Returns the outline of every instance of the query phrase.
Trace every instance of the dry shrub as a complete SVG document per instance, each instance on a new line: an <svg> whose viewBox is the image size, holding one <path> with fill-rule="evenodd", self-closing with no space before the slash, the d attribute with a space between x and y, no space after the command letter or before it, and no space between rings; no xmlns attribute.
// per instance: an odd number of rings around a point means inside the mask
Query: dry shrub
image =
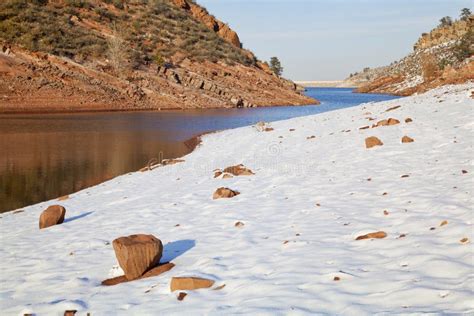
<svg viewBox="0 0 474 316"><path fill-rule="evenodd" d="M438 63L436 59L433 55L429 54L426 54L422 56L421 64L423 76L425 82L433 81L438 75L440 69Z"/></svg>

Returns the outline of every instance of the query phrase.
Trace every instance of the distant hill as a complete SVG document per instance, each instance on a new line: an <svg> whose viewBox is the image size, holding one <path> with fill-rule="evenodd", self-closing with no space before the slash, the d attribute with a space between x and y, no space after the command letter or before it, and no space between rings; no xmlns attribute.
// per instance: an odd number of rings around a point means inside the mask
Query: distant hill
<svg viewBox="0 0 474 316"><path fill-rule="evenodd" d="M0 112L84 111L93 110L128 110L177 108L181 109L215 107L245 107L271 105L294 105L316 103L312 98L301 95L301 89L293 83L273 75L267 64L260 62L250 50L243 49L238 35L227 25L208 13L206 9L189 0L2 0L0 6Z"/></svg>
<svg viewBox="0 0 474 316"><path fill-rule="evenodd" d="M387 66L372 69L367 68L360 72L353 74L344 81L346 85L359 87L357 92L376 93L388 93L400 95L410 95L417 92L423 92L442 85L466 82L474 78L474 61L473 57L474 51L474 19L472 15L468 19L456 21L449 25L441 26L434 29L429 33L422 34L419 40L415 43L413 53Z"/></svg>

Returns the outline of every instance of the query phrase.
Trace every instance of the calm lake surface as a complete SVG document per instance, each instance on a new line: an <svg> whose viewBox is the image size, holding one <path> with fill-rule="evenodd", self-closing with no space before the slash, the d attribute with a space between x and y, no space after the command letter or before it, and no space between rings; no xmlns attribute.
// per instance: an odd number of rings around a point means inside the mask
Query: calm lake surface
<svg viewBox="0 0 474 316"><path fill-rule="evenodd" d="M17 115L0 115L0 212L8 211L75 192L125 173L141 169L152 157L175 158L190 153L191 149L184 141L200 133L239 127L254 124L259 121L274 121L324 112L354 106L367 102L394 99L395 96L352 93L352 89L338 88L309 88L306 93L320 100L322 104L318 106L284 107L179 111L143 112L121 112L73 114Z"/></svg>

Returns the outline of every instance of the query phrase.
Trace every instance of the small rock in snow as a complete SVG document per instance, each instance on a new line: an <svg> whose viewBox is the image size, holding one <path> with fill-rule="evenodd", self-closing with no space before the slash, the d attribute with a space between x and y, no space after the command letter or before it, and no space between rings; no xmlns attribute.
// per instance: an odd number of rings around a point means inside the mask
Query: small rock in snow
<svg viewBox="0 0 474 316"><path fill-rule="evenodd" d="M187 296L187 293L184 292L180 292L177 298L179 302L180 301L183 301L186 296Z"/></svg>
<svg viewBox="0 0 474 316"><path fill-rule="evenodd" d="M194 290L204 288L208 288L212 286L215 282L212 280L207 279L203 278L193 277L173 277L170 284L170 288L171 292L173 292L177 290Z"/></svg>
<svg viewBox="0 0 474 316"><path fill-rule="evenodd" d="M401 107L401 106L398 105L398 106L391 107L386 110L385 112L387 112L392 111Z"/></svg>
<svg viewBox="0 0 474 316"><path fill-rule="evenodd" d="M377 146L382 146L383 144L383 142L381 140L374 136L372 136L365 139L365 144L367 149Z"/></svg>
<svg viewBox="0 0 474 316"><path fill-rule="evenodd" d="M240 194L240 192L229 189L230 188L221 187L216 190L213 195L213 199L230 198L234 197Z"/></svg>
<svg viewBox="0 0 474 316"><path fill-rule="evenodd" d="M355 240L373 239L381 239L386 237L387 235L386 233L382 231L378 231L378 232L369 233L364 235L358 236Z"/></svg>
<svg viewBox="0 0 474 316"><path fill-rule="evenodd" d="M64 195L66 196L62 196L57 199L59 201L63 201L69 199L69 195Z"/></svg>
<svg viewBox="0 0 474 316"><path fill-rule="evenodd" d="M378 122L372 126L373 128L383 126L390 126L395 125L400 123L400 121L399 120L392 118L388 118L390 119L385 119Z"/></svg>
<svg viewBox="0 0 474 316"><path fill-rule="evenodd" d="M242 164L238 164L240 165L231 166L224 169L223 172L231 174L235 176L248 175L254 175L254 172L247 168Z"/></svg>

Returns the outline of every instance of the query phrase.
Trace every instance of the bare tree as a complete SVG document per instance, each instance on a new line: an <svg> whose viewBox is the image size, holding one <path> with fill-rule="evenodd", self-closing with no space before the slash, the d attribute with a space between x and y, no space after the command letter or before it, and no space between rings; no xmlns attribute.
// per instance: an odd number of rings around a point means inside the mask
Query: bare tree
<svg viewBox="0 0 474 316"><path fill-rule="evenodd" d="M112 29L112 34L109 38L107 42L108 42L108 50L107 54L109 62L116 74L121 75L128 67L128 53L124 39L122 33L118 30L115 24Z"/></svg>

